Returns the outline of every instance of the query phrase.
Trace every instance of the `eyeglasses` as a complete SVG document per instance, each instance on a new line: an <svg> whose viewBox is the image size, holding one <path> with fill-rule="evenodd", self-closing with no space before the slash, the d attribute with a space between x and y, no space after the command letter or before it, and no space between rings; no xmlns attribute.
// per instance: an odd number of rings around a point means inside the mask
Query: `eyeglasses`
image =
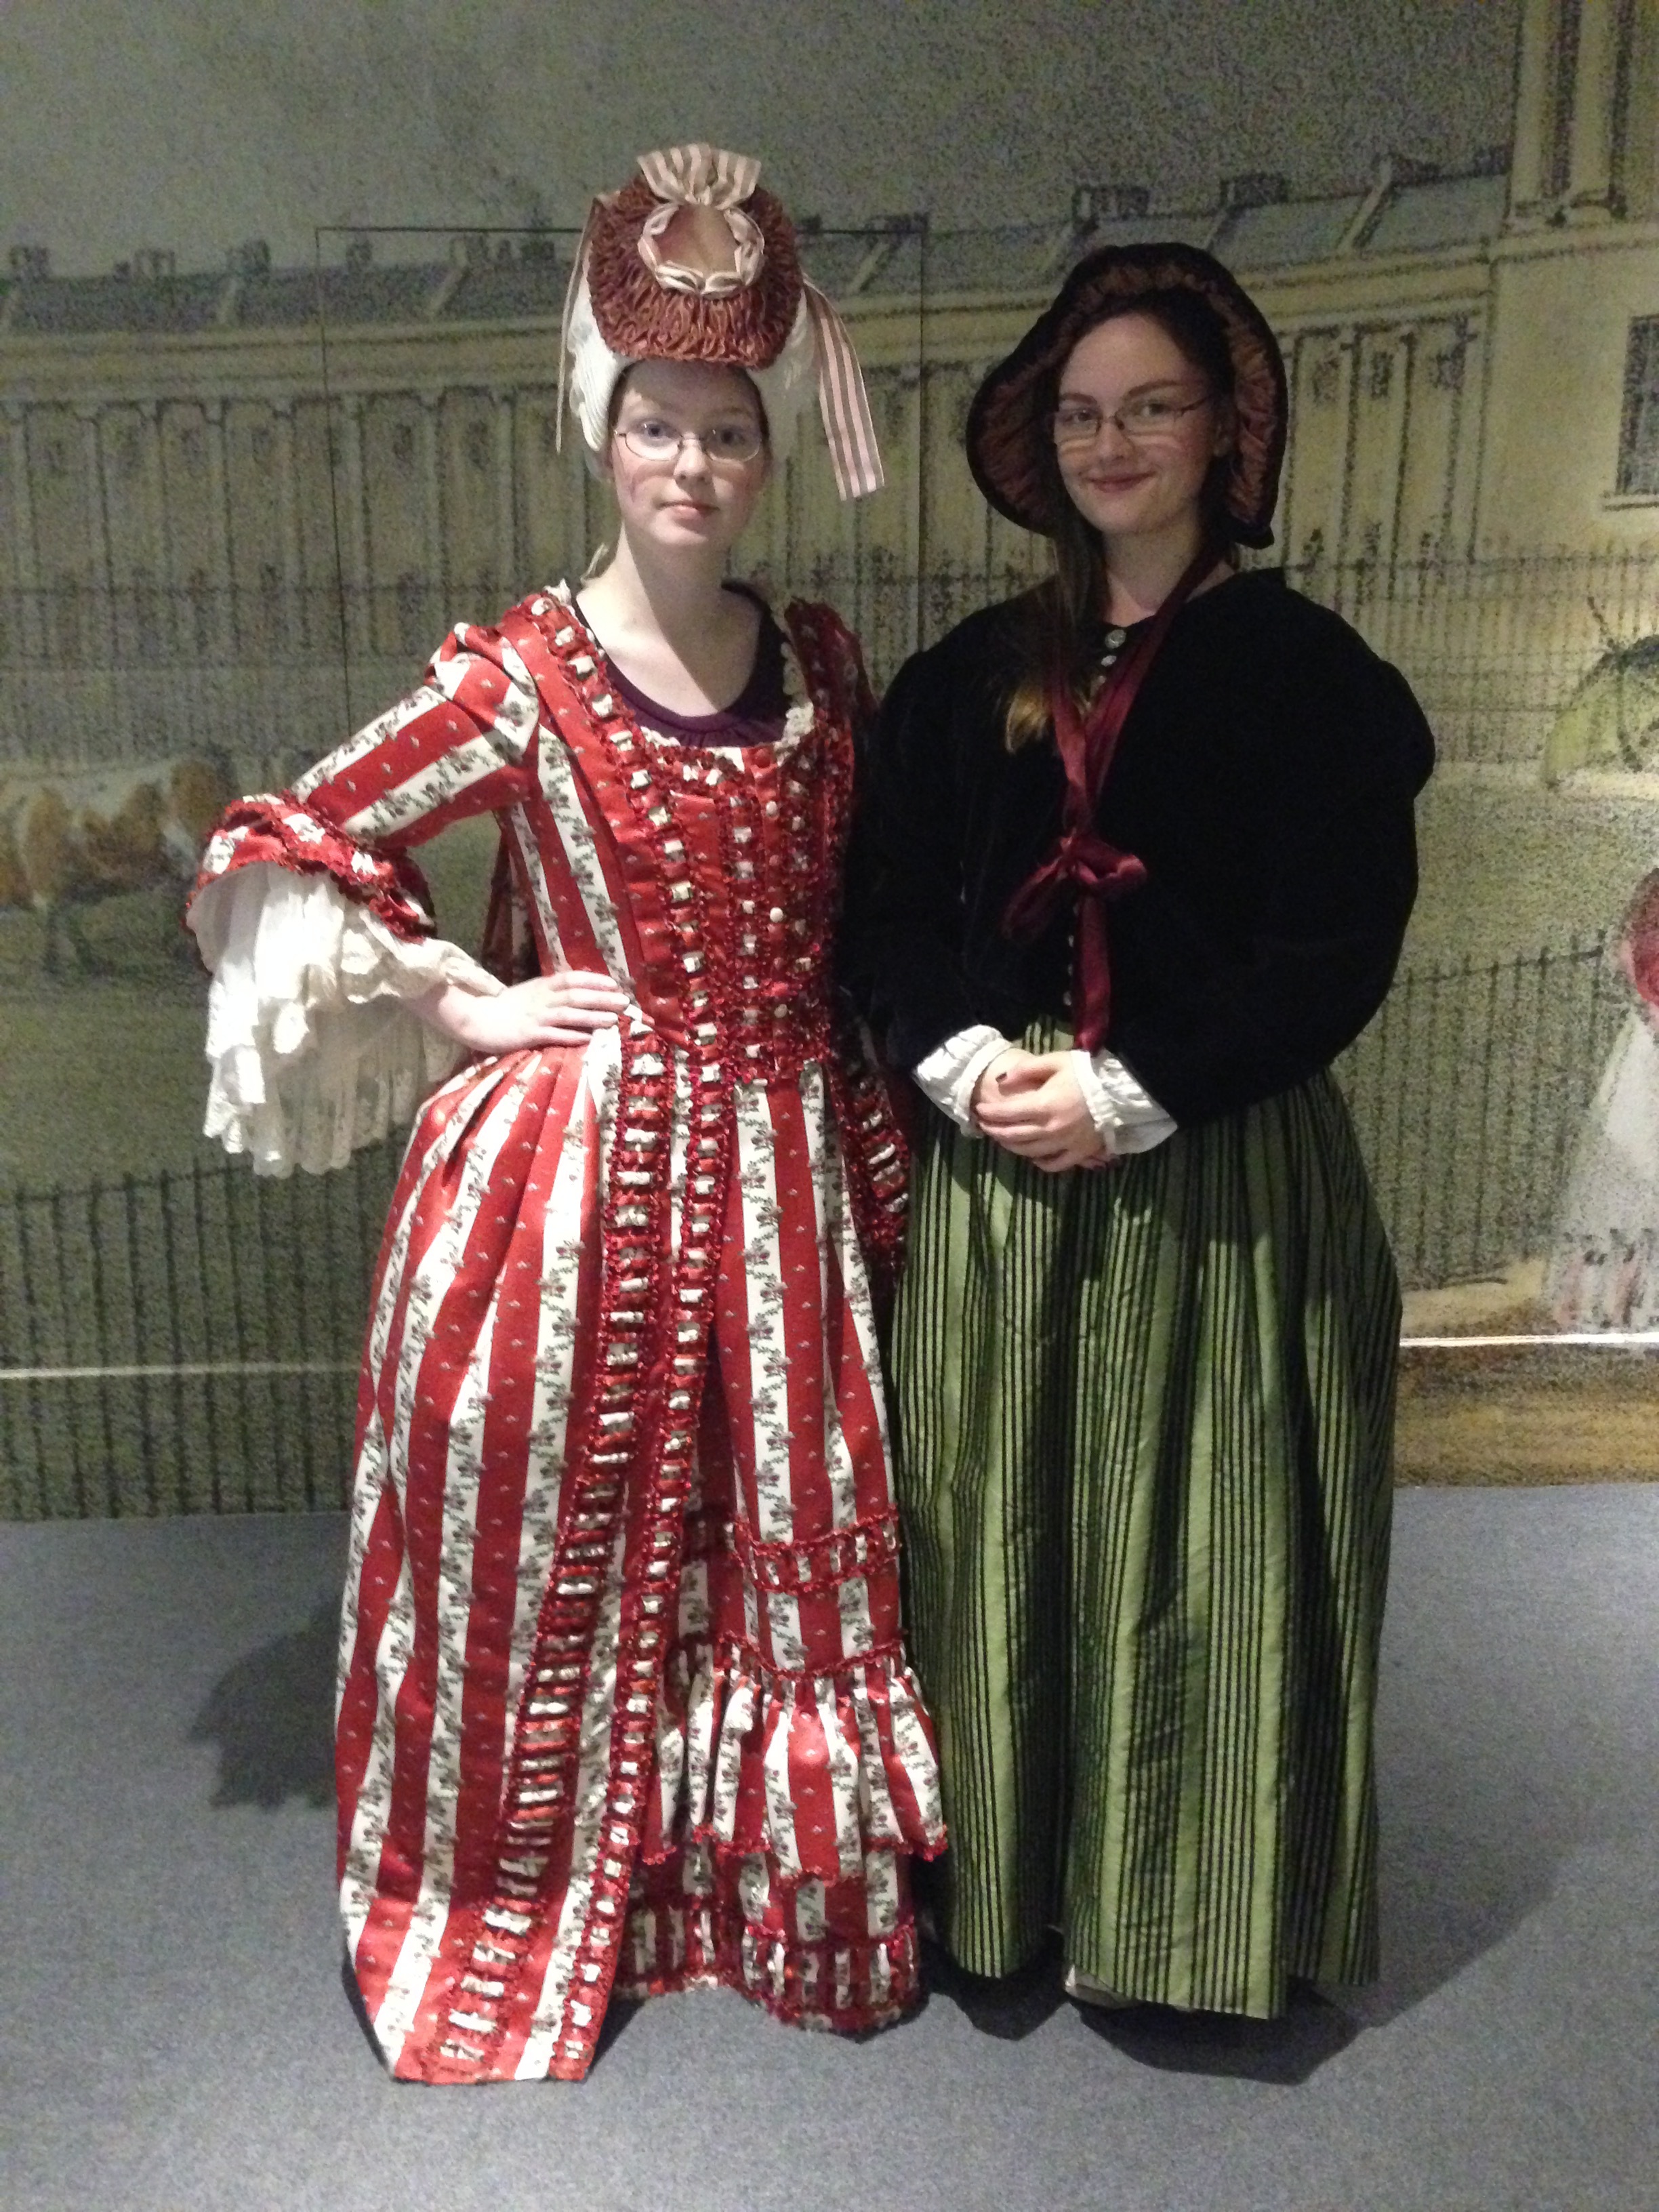
<svg viewBox="0 0 1659 2212"><path fill-rule="evenodd" d="M684 445L695 444L710 465L739 466L756 459L763 448L765 434L758 424L750 421L721 422L704 432L682 431L659 418L646 417L617 428L616 434L638 459L653 463L673 462Z"/></svg>
<svg viewBox="0 0 1659 2212"><path fill-rule="evenodd" d="M1125 439L1134 444L1150 444L1176 434L1181 418L1210 404L1212 395L1206 394L1195 400L1183 404L1153 395L1134 398L1108 415L1094 403L1080 400L1063 402L1052 416L1052 432L1055 446L1062 450L1094 444L1107 422L1112 423Z"/></svg>

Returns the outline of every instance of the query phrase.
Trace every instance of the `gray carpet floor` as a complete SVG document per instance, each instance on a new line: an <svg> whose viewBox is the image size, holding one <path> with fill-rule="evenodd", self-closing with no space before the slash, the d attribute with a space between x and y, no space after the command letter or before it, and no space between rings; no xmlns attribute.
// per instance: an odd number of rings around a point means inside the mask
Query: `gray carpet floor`
<svg viewBox="0 0 1659 2212"><path fill-rule="evenodd" d="M725 1991L634 2008L617 2023L590 2081L436 2092L393 2084L382 2072L343 1992L332 1896L328 1737L333 1619L344 1530L337 1516L0 1528L0 2160L6 2212L350 2212L365 2206L419 2212L1659 2212L1659 1486L1402 1493L1382 1715L1386 1978L1375 1990L1260 2027L1139 2014L1109 2021L1064 2003L1052 1966L994 1986L938 1972L925 2009L901 2028L857 2044L785 2030Z"/></svg>

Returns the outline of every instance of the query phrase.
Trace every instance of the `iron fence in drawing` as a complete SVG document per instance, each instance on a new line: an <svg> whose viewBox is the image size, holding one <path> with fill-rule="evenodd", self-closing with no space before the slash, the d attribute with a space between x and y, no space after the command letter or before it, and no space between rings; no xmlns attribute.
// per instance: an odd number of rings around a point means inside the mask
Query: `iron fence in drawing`
<svg viewBox="0 0 1659 2212"><path fill-rule="evenodd" d="M396 1167L396 1147L379 1146L328 1177L264 1182L230 1161L142 1181L0 1196L0 1517L336 1507L343 1498L367 1286ZM1629 1001L1602 944L1581 944L1487 965L1468 963L1403 974L1376 1022L1337 1065L1407 1284L1424 1286L1485 1276L1547 1248L1572 1146Z"/></svg>
<svg viewBox="0 0 1659 2212"><path fill-rule="evenodd" d="M232 1160L141 1180L0 1196L0 1517L88 1516L335 1507L343 1501L368 1284L395 1171L395 1147L363 1152L333 1176L269 1182Z"/></svg>
<svg viewBox="0 0 1659 2212"><path fill-rule="evenodd" d="M1434 555L1387 564L1373 559L1332 564L1317 557L1288 572L1297 587L1345 616L1411 680L1434 729L1442 761L1537 769L1552 722L1588 673L1607 657L1659 633L1659 550L1625 545L1585 553L1522 549L1456 560Z"/></svg>
<svg viewBox="0 0 1659 2212"><path fill-rule="evenodd" d="M1406 1285L1422 1288L1486 1277L1547 1249L1573 1149L1606 1060L1632 1001L1603 941L1546 949L1495 963L1462 963L1402 973L1376 1018L1336 1065Z"/></svg>
<svg viewBox="0 0 1659 2212"><path fill-rule="evenodd" d="M514 587L489 570L462 580L415 573L358 589L290 586L272 576L235 588L133 586L0 592L0 767L89 770L196 750L253 764L308 760L410 685L447 627L457 619L489 619ZM1316 555L1288 573L1295 586L1341 612L1411 678L1435 726L1443 759L1528 770L1538 767L1553 720L1589 672L1610 653L1659 634L1659 553L1629 546L1586 553L1531 550L1472 557L1329 562ZM830 600L858 631L878 687L916 645L935 640L969 612L1022 591L1042 567L1040 540L1018 558L939 558L919 572L887 548L806 554L769 577L776 592Z"/></svg>

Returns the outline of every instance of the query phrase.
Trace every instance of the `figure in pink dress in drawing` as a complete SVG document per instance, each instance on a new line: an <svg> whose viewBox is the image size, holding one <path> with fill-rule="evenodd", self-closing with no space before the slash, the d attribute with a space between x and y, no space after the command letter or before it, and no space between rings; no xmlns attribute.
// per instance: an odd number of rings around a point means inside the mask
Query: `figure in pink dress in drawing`
<svg viewBox="0 0 1659 2212"><path fill-rule="evenodd" d="M1577 1144L1547 1274L1545 1298L1554 1322L1564 1330L1636 1330L1659 1328L1659 870L1641 882L1626 913L1615 945L1615 958L1634 995L1631 1010L1610 1054Z"/></svg>

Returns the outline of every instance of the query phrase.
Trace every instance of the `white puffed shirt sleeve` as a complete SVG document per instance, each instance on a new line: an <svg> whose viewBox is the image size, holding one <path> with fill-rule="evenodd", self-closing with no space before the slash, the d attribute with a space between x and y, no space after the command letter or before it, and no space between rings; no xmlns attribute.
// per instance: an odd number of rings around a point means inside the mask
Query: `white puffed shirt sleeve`
<svg viewBox="0 0 1659 2212"><path fill-rule="evenodd" d="M913 1079L930 1102L966 1131L980 1134L973 1119L972 1103L975 1089L983 1071L998 1054L1010 1048L1009 1040L989 1024L975 1024L954 1035L927 1055L912 1071Z"/></svg>
<svg viewBox="0 0 1659 2212"><path fill-rule="evenodd" d="M1149 1152L1175 1133L1178 1124L1155 1102L1115 1054L1103 1050L1092 1054L1077 1048L1069 1054L1073 1071L1098 1134L1119 1156Z"/></svg>
<svg viewBox="0 0 1659 2212"><path fill-rule="evenodd" d="M1115 1155L1147 1152L1176 1132L1176 1125L1114 1054L1073 1050L1069 1056L1075 1078L1097 1133ZM974 1091L986 1068L999 1054L1011 1048L1009 1039L989 1024L975 1024L952 1036L922 1060L912 1072L915 1081L932 1103L967 1132L979 1133L971 1112Z"/></svg>
<svg viewBox="0 0 1659 2212"><path fill-rule="evenodd" d="M328 875L300 873L260 862L231 871L198 892L189 918L211 975L206 1050L211 1070L204 1132L233 1152L250 1153L256 1172L274 1176L334 1169L410 1117L422 1097L454 1066L463 1048L416 1013L408 1002L448 981L485 996L499 994L503 986L459 946L441 939L404 940L343 893Z"/></svg>

